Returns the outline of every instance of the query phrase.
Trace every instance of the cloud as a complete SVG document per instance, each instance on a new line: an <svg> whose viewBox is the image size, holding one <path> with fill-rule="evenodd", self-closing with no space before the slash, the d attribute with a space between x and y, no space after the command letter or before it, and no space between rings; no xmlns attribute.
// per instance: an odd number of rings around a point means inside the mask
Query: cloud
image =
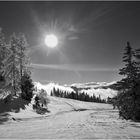
<svg viewBox="0 0 140 140"><path fill-rule="evenodd" d="M119 69L117 68L97 68L96 66L96 68L90 65L81 65L67 64L39 64L31 63L30 67L32 68L39 69L51 69L58 70L73 71L116 71Z"/></svg>

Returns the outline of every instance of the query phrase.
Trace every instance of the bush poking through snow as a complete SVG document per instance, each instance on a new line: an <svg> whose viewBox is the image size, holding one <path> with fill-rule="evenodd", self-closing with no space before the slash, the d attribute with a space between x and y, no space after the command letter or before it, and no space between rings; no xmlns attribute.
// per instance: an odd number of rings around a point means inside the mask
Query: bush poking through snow
<svg viewBox="0 0 140 140"><path fill-rule="evenodd" d="M35 109L37 113L42 114L46 114L44 113L49 112L48 109L47 105L51 102L50 101L47 96L47 92L46 91L42 89L37 95L36 94L34 98L35 104L33 104L33 109Z"/></svg>

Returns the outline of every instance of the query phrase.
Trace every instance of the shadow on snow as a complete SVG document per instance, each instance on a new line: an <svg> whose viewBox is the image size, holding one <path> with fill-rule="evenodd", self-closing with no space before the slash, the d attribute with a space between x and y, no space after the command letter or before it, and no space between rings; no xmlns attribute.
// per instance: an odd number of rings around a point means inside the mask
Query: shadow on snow
<svg viewBox="0 0 140 140"><path fill-rule="evenodd" d="M19 97L15 97L11 98L8 99L8 97L4 99L0 99L0 124L2 124L7 121L8 121L10 114L9 116L8 112L13 112L17 113L21 110L19 109L23 109L24 111L26 104L27 106L30 102Z"/></svg>

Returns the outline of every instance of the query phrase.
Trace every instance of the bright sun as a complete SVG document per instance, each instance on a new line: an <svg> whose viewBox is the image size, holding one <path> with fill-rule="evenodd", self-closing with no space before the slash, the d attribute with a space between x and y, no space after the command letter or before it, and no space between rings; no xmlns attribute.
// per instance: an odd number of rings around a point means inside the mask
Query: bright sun
<svg viewBox="0 0 140 140"><path fill-rule="evenodd" d="M48 47L53 48L57 46L58 42L58 38L53 34L50 34L46 35L45 39L45 43Z"/></svg>

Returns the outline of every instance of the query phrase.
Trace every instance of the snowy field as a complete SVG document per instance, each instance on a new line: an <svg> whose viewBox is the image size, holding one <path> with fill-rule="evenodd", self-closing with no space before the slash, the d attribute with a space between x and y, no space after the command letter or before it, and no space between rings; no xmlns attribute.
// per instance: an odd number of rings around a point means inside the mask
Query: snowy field
<svg viewBox="0 0 140 140"><path fill-rule="evenodd" d="M32 104L27 105L25 110L21 109L19 113L13 113L9 112L9 120L0 125L0 139L6 139L4 138L11 139L140 139L140 123L130 122L132 121L121 120L118 115L118 110L113 110L111 105L105 104L95 103L91 103L79 101L68 99L53 97L49 97L50 101L48 108L50 112L43 115L36 114L32 109ZM2 117L2 113L1 115L0 117ZM14 118L15 120L11 119Z"/></svg>

